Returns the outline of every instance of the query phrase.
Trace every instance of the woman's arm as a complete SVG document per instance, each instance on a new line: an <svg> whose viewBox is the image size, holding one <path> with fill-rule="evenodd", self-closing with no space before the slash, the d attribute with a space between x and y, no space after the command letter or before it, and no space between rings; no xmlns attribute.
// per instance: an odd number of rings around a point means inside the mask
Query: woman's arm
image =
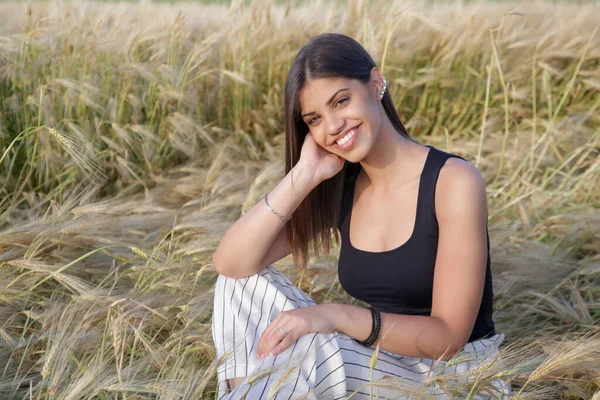
<svg viewBox="0 0 600 400"><path fill-rule="evenodd" d="M289 253L291 249L285 237L279 235L286 223L268 209L262 199L249 210L226 231L213 255L213 260L217 273L236 279L247 277L256 273L278 257ZM270 191L267 199L270 206L279 214L287 217L291 216L310 192L324 180L329 179L341 171L344 165L344 159L320 147L315 141L309 131L303 140L300 158L285 177L274 189Z"/></svg>
<svg viewBox="0 0 600 400"><path fill-rule="evenodd" d="M213 255L213 262L218 273L234 279L243 278L254 274L265 266L261 263L286 223L275 215L266 206L262 197L259 202L252 207L242 216L226 231ZM314 172L300 164L296 164L277 186L270 191L267 198L269 205L281 215L290 216L317 184L314 178ZM291 179L293 174L294 180L293 187Z"/></svg>
<svg viewBox="0 0 600 400"><path fill-rule="evenodd" d="M436 317L387 313L381 312L381 328L379 337L374 345L391 352L411 357L436 359L440 358L445 361L449 359L465 344L454 339L451 331L442 320ZM371 312L366 308L351 305L335 303L329 303L322 306L331 307L330 311L326 311L330 316L336 329L358 340L365 340L371 332L372 322Z"/></svg>

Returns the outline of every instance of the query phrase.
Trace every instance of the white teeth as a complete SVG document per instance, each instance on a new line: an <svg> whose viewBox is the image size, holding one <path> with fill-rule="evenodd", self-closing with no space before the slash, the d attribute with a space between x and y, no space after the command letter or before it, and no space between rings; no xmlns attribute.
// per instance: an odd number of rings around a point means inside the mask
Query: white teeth
<svg viewBox="0 0 600 400"><path fill-rule="evenodd" d="M342 145L349 141L352 138L356 131L356 128L353 128L349 133L342 138L336 141L338 144Z"/></svg>

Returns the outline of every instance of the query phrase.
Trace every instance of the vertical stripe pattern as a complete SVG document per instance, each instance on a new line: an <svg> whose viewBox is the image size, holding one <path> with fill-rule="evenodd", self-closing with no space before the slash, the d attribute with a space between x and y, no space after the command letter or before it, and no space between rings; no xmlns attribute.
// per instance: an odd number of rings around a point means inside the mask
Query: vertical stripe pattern
<svg viewBox="0 0 600 400"><path fill-rule="evenodd" d="M219 275L215 285L214 306L212 320L212 334L219 362L217 367L218 389L217 400L244 399L258 400L263 399L287 400L298 399L344 399L354 393L352 399L368 399L372 389L373 398L409 399L410 393L403 397L400 391L369 384L387 376L439 399L449 398L437 384L423 385L425 380L435 374L461 374L498 355L498 349L505 336L501 333L468 343L463 350L465 356L457 363L450 365L442 361L433 367L435 360L403 356L380 349L375 366L371 372L369 365L375 348L363 346L342 332L324 333L311 333L303 336L282 353L274 357L269 355L262 360L257 360L257 346L263 331L280 312L316 304L308 295L290 282L288 278L274 267L270 265L253 275L239 280ZM227 379L247 377L231 392L228 388ZM499 380L493 384L501 391L505 382ZM478 394L473 399L484 399L488 397ZM503 389L505 394L510 393L510 385ZM468 379L476 379L475 374Z"/></svg>

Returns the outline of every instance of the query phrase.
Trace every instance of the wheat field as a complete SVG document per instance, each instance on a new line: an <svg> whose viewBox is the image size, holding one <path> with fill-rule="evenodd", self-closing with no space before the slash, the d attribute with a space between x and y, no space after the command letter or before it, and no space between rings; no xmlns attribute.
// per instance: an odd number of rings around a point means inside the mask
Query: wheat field
<svg viewBox="0 0 600 400"><path fill-rule="evenodd" d="M421 142L462 156L479 168L487 183L496 329L507 334L499 357L470 384L446 376L442 383L455 398L468 398L497 376L511 381L517 399L600 399L600 7L598 2L476 2L336 1L277 2L266 0L227 3L75 2L0 2L0 399L214 399L217 360L211 337L212 292L216 277L211 256L225 230L284 177L283 84L294 55L309 38L325 31L351 35L369 51L388 79L390 92L409 134ZM308 269L296 272L289 256L275 264L318 302L353 302L336 281L337 247L331 255L314 254Z"/></svg>

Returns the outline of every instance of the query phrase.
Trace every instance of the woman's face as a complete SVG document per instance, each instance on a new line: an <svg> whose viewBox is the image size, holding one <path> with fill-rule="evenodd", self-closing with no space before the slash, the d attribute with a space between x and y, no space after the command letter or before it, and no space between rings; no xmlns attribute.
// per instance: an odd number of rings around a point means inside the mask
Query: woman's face
<svg viewBox="0 0 600 400"><path fill-rule="evenodd" d="M300 92L299 97L302 118L309 129L316 143L331 153L336 154L352 162L357 162L367 155L372 146L381 127L384 110L376 95L381 87L381 80L377 81L380 76L375 72L368 84L364 84L357 80L342 78L322 78L309 80L305 86Z"/></svg>

